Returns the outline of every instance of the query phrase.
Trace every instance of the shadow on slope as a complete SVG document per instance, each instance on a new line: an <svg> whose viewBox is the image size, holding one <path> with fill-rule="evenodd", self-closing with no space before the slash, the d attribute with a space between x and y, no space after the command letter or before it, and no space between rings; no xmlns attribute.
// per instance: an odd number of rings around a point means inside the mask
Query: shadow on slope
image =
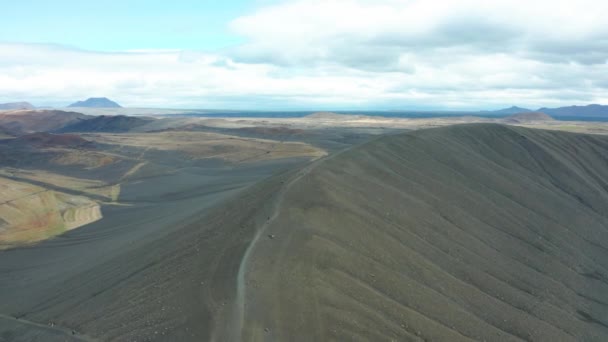
<svg viewBox="0 0 608 342"><path fill-rule="evenodd" d="M0 125L11 132L12 135L17 135L27 133L55 131L65 126L77 123L88 119L92 117L80 113L56 110L15 110L0 113Z"/></svg>
<svg viewBox="0 0 608 342"><path fill-rule="evenodd" d="M69 125L67 125L58 130L60 132L112 132L117 133L126 132L154 121L154 119L128 116L123 115L109 116L101 115L85 120L79 121Z"/></svg>

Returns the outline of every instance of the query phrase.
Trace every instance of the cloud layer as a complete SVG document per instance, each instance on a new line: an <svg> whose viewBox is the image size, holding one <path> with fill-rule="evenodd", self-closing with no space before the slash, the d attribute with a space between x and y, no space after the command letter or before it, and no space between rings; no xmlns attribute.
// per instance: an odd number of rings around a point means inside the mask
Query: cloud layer
<svg viewBox="0 0 608 342"><path fill-rule="evenodd" d="M292 108L379 108L383 109L432 108L486 108L514 104L530 106L552 106L595 102L608 103L606 76L608 72L608 28L601 14L608 13L608 3L587 0L571 1L498 1L415 0L405 1L305 0L265 6L250 14L234 20L228 25L247 42L226 50L209 52L165 50L106 53L79 50L60 46L0 43L0 100L31 100L35 102L59 105L90 96L108 96L129 106L285 109Z"/></svg>

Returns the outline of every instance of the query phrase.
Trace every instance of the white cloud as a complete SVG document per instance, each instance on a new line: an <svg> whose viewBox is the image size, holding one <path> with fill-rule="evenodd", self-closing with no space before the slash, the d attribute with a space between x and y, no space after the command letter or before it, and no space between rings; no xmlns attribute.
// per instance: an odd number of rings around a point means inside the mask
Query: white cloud
<svg viewBox="0 0 608 342"><path fill-rule="evenodd" d="M323 76L295 75L288 74L281 76L281 69L271 65L237 63L228 58L215 54L178 51L147 51L112 53L98 53L46 45L0 44L3 53L0 57L0 93L7 99L37 99L57 105L70 103L75 100L92 96L108 96L128 106L143 106L230 107L233 100L237 107L253 108L258 100L273 99L284 105L309 103L313 106L317 103L350 101L351 97L364 99L371 94L367 81L363 78L335 73Z"/></svg>
<svg viewBox="0 0 608 342"><path fill-rule="evenodd" d="M59 46L23 44L0 44L0 100L29 100L60 105L91 96L108 96L126 105L135 106L254 108L338 107L347 108L365 107L394 108L450 106L457 109L509 105L542 106L606 102L608 63L608 26L603 15L608 12L608 2L585 0L572 1L472 0L304 0L269 5L231 22L232 30L246 38L246 43L228 50L211 53L191 51L131 51L116 53L90 52Z"/></svg>
<svg viewBox="0 0 608 342"><path fill-rule="evenodd" d="M287 64L313 63L326 60L334 61L345 54L367 52L366 58L375 51L379 58L388 54L396 58L400 52L431 52L436 48L466 47L473 52L505 52L529 55L555 54L561 56L561 61L580 61L579 51L602 53L604 63L608 54L608 28L605 24L604 14L608 12L608 3L588 0L573 1L473 0L413 0L407 1L303 0L264 8L250 15L234 20L231 25L235 31L249 38L249 42L235 51L241 58L259 61L266 59Z"/></svg>

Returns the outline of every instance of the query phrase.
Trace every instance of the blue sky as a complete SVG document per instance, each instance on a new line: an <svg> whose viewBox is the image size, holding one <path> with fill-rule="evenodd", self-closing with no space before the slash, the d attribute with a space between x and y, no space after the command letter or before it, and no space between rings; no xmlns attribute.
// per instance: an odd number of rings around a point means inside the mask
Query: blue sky
<svg viewBox="0 0 608 342"><path fill-rule="evenodd" d="M37 105L63 106L88 97L106 96L126 106L137 107L253 109L342 109L443 109L466 110L489 109L515 105L531 108L594 103L608 104L608 26L605 22L608 2L593 0L293 0L214 1L204 0L169 1L117 0L96 1L0 0L0 102L30 101Z"/></svg>
<svg viewBox="0 0 608 342"><path fill-rule="evenodd" d="M26 0L22 1L2 1L2 30L0 30L0 41L9 42L62 44L83 49L102 51L115 51L135 49L179 49L212 50L240 43L243 39L229 30L227 25L230 20L246 13L263 2L255 2L243 0L229 1L196 0L178 1L112 0L99 1L54 0Z"/></svg>

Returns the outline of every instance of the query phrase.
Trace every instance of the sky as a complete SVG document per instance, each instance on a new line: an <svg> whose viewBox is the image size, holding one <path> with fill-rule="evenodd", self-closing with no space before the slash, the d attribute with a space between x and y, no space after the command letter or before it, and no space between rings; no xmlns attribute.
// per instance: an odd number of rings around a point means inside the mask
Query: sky
<svg viewBox="0 0 608 342"><path fill-rule="evenodd" d="M608 2L595 0L525 0L294 0L212 1L208 0L164 1L122 0L88 1L0 0L0 102L29 101L38 106L61 106L90 97L104 96L130 107L243 109L274 110L421 110L456 110L491 109L514 105L533 108L594 103L608 104L608 25L604 22L608 11Z"/></svg>

